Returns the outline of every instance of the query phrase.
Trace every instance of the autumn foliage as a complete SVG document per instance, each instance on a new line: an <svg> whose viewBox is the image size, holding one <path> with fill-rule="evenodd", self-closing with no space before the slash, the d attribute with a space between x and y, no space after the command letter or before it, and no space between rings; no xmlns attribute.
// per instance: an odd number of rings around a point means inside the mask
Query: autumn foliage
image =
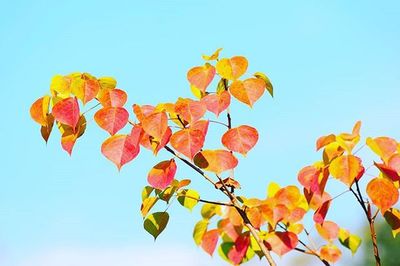
<svg viewBox="0 0 400 266"><path fill-rule="evenodd" d="M230 105L233 99L252 108L266 92L273 96L273 87L267 76L260 72L247 75L248 60L244 57L219 58L220 48L215 53L210 56L203 56L204 63L187 71L187 79L194 98L178 98L175 102L152 105L137 105L127 106L127 92L116 87L117 83L112 77L95 77L87 73L74 73L64 76L56 74L51 81L49 94L40 98L33 103L30 110L31 118L41 126L41 134L46 143L54 127L60 131L62 149L71 154L78 139L85 133L87 118L93 108L99 108L94 114L94 122L110 135L101 146L101 153L119 169L136 158L143 149L149 149L155 156L162 150L171 154L171 159L154 163L147 176L148 185L142 191L141 213L144 219L144 228L156 239L169 223L169 212L150 212L154 206L163 202L167 205L176 200L183 206L191 210L198 204L202 204L200 211L202 219L195 224L193 232L194 243L212 256L217 249L221 258L234 265L239 265L255 257L266 258L270 265L276 265L269 252L282 256L294 250L317 257L325 266L338 261L343 251L338 244L355 254L362 240L340 225L326 218L334 198L325 190L329 182L342 182L344 192L352 193L364 212L373 231L374 221L380 213L391 228L394 238L400 231L400 211L394 207L399 198L400 164L400 144L390 137L366 138L366 144L377 156L377 161L365 164L357 155L359 148L361 122L357 122L350 133L332 134L320 137L316 143L316 150L322 153L321 160L304 167L298 174L299 186L280 187L277 183L270 183L265 198L250 198L238 195L240 177L234 176L234 169L244 157L257 143L260 136L253 125L232 125ZM227 202L219 202L202 198L190 185L190 179L178 180L174 178L180 167L189 166L211 184L210 188L219 190L227 196ZM220 138L221 146L216 149L205 147L209 126L225 127L225 131ZM305 215L312 215L315 230L319 235L321 245L317 247L309 243L308 232L310 225L303 224ZM370 199L365 199L358 182L367 182L366 193ZM380 172L377 176L371 177L365 173L373 166ZM378 249L374 247L376 262L380 266ZM82 112L89 102L95 102L94 106ZM129 134L117 133L124 129L129 128Z"/></svg>

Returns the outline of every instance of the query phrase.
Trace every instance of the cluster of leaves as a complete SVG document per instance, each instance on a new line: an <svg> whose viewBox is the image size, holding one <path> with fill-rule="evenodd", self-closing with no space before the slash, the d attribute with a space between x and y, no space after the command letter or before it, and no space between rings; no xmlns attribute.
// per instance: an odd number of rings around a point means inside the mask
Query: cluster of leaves
<svg viewBox="0 0 400 266"><path fill-rule="evenodd" d="M109 77L96 78L86 73L75 73L65 76L58 75L53 77L50 87L50 95L43 96L34 102L30 110L33 120L40 124L42 137L47 142L55 122L60 132L62 148L70 154L77 139L84 134L86 127L86 114L95 107L102 106L94 115L95 122L111 135L101 145L101 153L116 165L118 169L138 156L142 147L156 155L162 150L169 152L173 158L159 162L150 169L147 178L149 185L143 189L141 211L144 221L144 228L156 239L169 223L168 207L174 199L190 210L199 203L203 203L201 210L202 219L194 226L193 236L195 243L212 256L218 245L218 255L235 266L247 261L257 255L261 258L269 254L264 248L281 256L292 250L296 250L316 256L324 263L335 262L340 258L341 251L333 242L337 240L354 253L360 244L360 239L332 221L325 220L332 198L325 190L330 175L339 180L352 189L352 185L360 180L365 170L359 158L351 152L359 140L360 123L356 124L351 134L332 135L321 137L317 142L317 150L323 149L323 160L302 169L297 177L304 191L295 186L280 187L275 183L271 183L265 199L249 198L235 195L235 190L239 189L240 185L233 173L239 162L237 154L246 155L256 144L259 138L257 130L248 124L232 127L229 109L232 97L251 108L267 90L273 97L273 87L267 76L260 72L241 80L248 68L247 58L240 56L219 59L220 48L215 53L210 56L203 56L205 64L190 69L186 75L195 99L178 98L176 102L153 105L133 105L131 114L124 106L127 101L127 95L123 90L116 88L116 81ZM367 192L372 202L382 213L396 235L400 230L400 211L392 207L398 200L400 165L399 144L393 139L383 137L367 140L367 145L382 158L382 163L375 163L381 174L368 183ZM202 199L197 191L188 188L191 179L176 180L178 161L189 166L229 198L227 203ZM319 248L311 247L300 239L302 233L309 234L302 221L307 212L312 212L317 232L327 243ZM204 149L209 126L211 122L227 128L221 137L221 146L216 149ZM167 205L165 212L150 212L159 201ZM98 103L81 114L81 108L92 100ZM209 119L214 115L218 120L221 113L226 113L226 122ZM356 195L357 199L371 213L370 205L365 205L360 194ZM118 133L121 129L129 127L129 134ZM208 174L216 175L212 179Z"/></svg>

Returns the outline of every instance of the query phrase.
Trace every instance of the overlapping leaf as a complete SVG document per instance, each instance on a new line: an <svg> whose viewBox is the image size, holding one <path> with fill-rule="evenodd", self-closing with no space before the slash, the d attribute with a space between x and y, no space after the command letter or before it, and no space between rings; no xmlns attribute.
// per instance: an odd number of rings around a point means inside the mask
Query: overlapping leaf
<svg viewBox="0 0 400 266"><path fill-rule="evenodd" d="M205 103L207 110L213 113L218 117L220 113L227 109L229 107L231 99L229 92L225 91L221 91L221 92L213 94L209 94L202 98L201 101Z"/></svg>
<svg viewBox="0 0 400 266"><path fill-rule="evenodd" d="M32 119L36 122L43 126L47 126L48 122L47 115L49 111L49 107L50 97L46 95L36 100L32 105L30 109L30 114Z"/></svg>
<svg viewBox="0 0 400 266"><path fill-rule="evenodd" d="M78 123L80 116L80 111L78 102L76 97L69 97L58 102L53 106L52 110L52 114L57 121L61 123L69 126L73 128L75 128Z"/></svg>
<svg viewBox="0 0 400 266"><path fill-rule="evenodd" d="M230 150L241 153L241 154L246 155L248 151L254 147L258 140L258 133L256 129L249 126L243 125L238 127L230 129L222 135L222 144Z"/></svg>
<svg viewBox="0 0 400 266"><path fill-rule="evenodd" d="M218 61L216 65L216 70L219 75L223 78L230 80L236 80L246 72L248 66L248 62L246 58L241 56L236 56L229 59L228 58L224 58Z"/></svg>
<svg viewBox="0 0 400 266"><path fill-rule="evenodd" d="M361 238L356 235L352 234L347 230L342 228L340 228L339 233L339 239L340 243L351 251L353 255L355 254L361 244Z"/></svg>
<svg viewBox="0 0 400 266"><path fill-rule="evenodd" d="M316 223L315 226L317 230L321 237L328 241L332 241L338 238L339 234L339 227L335 222L331 221L325 221L322 223Z"/></svg>
<svg viewBox="0 0 400 266"><path fill-rule="evenodd" d="M232 169L236 167L238 163L238 161L235 156L233 156L231 152L224 150L203 150L195 155L194 160L195 165L205 170L217 173L218 174L224 171Z"/></svg>
<svg viewBox="0 0 400 266"><path fill-rule="evenodd" d="M219 234L218 229L213 229L204 233L203 237L202 238L201 246L205 252L206 251L210 256L212 256L214 252L219 238Z"/></svg>
<svg viewBox="0 0 400 266"><path fill-rule="evenodd" d="M164 189L171 184L174 179L174 178L177 168L176 164L174 159L169 160L163 161L157 164L149 171L147 179L150 185L155 188L158 189Z"/></svg>
<svg viewBox="0 0 400 266"><path fill-rule="evenodd" d="M76 141L79 137L83 135L86 129L86 118L82 115L81 115L75 128L71 127L71 126L59 123L58 122L58 127L61 134L61 142L62 148L66 151L71 155L72 154L72 150L74 146Z"/></svg>
<svg viewBox="0 0 400 266"><path fill-rule="evenodd" d="M400 210L399 210L395 208L391 208L384 213L384 217L387 223L388 223L392 230L393 237L396 237L400 232Z"/></svg>
<svg viewBox="0 0 400 266"><path fill-rule="evenodd" d="M121 107L104 107L96 112L94 116L94 119L99 126L103 129L107 131L110 135L114 135L128 123L129 115L129 114L125 108Z"/></svg>
<svg viewBox="0 0 400 266"><path fill-rule="evenodd" d="M327 244L329 245L325 245L320 248L319 252L321 259L323 259L331 263L333 263L337 262L340 258L342 253L338 247L332 244Z"/></svg>
<svg viewBox="0 0 400 266"><path fill-rule="evenodd" d="M179 98L175 105L175 111L178 116L183 120L189 123L193 123L201 119L204 115L207 109L206 110L206 105L202 102L201 101L197 101L187 98Z"/></svg>
<svg viewBox="0 0 400 266"><path fill-rule="evenodd" d="M185 189L181 191L180 191L177 199L180 204L190 210L192 210L197 204L199 202L200 196L197 191L190 189Z"/></svg>
<svg viewBox="0 0 400 266"><path fill-rule="evenodd" d="M364 168L361 163L361 159L353 155L343 155L334 159L331 163L329 167L329 171L332 176L338 179L350 187L355 180L359 180L364 173Z"/></svg>
<svg viewBox="0 0 400 266"><path fill-rule="evenodd" d="M113 89L111 90L106 90L99 94L98 98L99 102L104 106L102 107L123 107L127 100L127 96L126 92L120 89Z"/></svg>
<svg viewBox="0 0 400 266"><path fill-rule="evenodd" d="M271 250L280 256L282 256L292 250L296 247L298 243L298 239L297 235L291 232L280 232L276 231L270 233L266 236L265 240L267 244L267 248Z"/></svg>

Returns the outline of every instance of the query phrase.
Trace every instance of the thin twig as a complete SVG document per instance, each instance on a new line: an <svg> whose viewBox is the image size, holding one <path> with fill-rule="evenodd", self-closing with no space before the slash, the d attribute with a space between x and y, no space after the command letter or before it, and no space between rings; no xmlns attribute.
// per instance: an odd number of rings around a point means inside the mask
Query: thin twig
<svg viewBox="0 0 400 266"><path fill-rule="evenodd" d="M81 114L84 115L94 109L100 105L102 104L100 102L98 103L84 112Z"/></svg>
<svg viewBox="0 0 400 266"><path fill-rule="evenodd" d="M180 197L184 197L199 201L200 202L207 203L215 205L219 205L224 206L234 207L234 205L230 203L217 202L215 201L205 200L200 198L196 198L189 195L179 194L176 196Z"/></svg>

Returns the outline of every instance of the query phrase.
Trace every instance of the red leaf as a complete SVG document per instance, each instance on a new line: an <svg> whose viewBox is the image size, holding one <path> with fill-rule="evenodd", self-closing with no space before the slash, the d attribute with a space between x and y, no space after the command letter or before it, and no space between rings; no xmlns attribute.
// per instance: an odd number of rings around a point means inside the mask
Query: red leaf
<svg viewBox="0 0 400 266"><path fill-rule="evenodd" d="M102 93L99 95L98 99L103 106L106 107L121 107L126 103L127 99L127 95L125 91L118 89L113 89L111 90L106 90Z"/></svg>
<svg viewBox="0 0 400 266"><path fill-rule="evenodd" d="M61 142L62 148L66 151L71 155L73 147L74 147L76 141L79 137L83 135L86 129L86 119L83 114L79 119L78 123L76 127L77 128L71 128L73 127L63 124L59 123L58 127L61 133Z"/></svg>
<svg viewBox="0 0 400 266"><path fill-rule="evenodd" d="M125 164L134 159L138 155L139 151L138 139L137 135L133 136L134 135L115 135L110 137L102 143L101 151L105 157L112 161L117 167L119 169Z"/></svg>
<svg viewBox="0 0 400 266"><path fill-rule="evenodd" d="M149 171L147 179L150 185L155 188L163 190L164 189L171 184L174 179L175 174L177 169L176 164L174 159L163 161L156 165Z"/></svg>
<svg viewBox="0 0 400 266"><path fill-rule="evenodd" d="M374 162L375 166L385 175L391 179L391 180L395 182L400 180L400 177L396 169L394 169L387 165Z"/></svg>
<svg viewBox="0 0 400 266"><path fill-rule="evenodd" d="M316 210L314 214L313 219L315 223L319 223L320 224L324 222L326 216L330 206L331 200L327 200Z"/></svg>
<svg viewBox="0 0 400 266"><path fill-rule="evenodd" d="M171 145L179 152L191 159L195 156L195 154L199 152L203 146L205 140L205 136L201 130L189 128L190 129L183 129L176 132L171 136Z"/></svg>
<svg viewBox="0 0 400 266"><path fill-rule="evenodd" d="M218 118L219 114L228 108L230 104L231 98L230 94L226 91L222 91L221 93L212 94L208 94L200 100L205 103L207 110L214 113Z"/></svg>
<svg viewBox="0 0 400 266"><path fill-rule="evenodd" d="M314 166L307 166L300 170L298 174L298 180L300 184L304 186L304 188L308 190L308 191L315 192L319 191L319 182L318 184L320 173L321 175L321 170Z"/></svg>
<svg viewBox="0 0 400 266"><path fill-rule="evenodd" d="M258 133L256 129L249 126L243 125L238 127L230 129L222 136L222 144L230 150L241 153L241 154L246 155L248 151L254 147L258 140Z"/></svg>
<svg viewBox="0 0 400 266"><path fill-rule="evenodd" d="M161 140L167 130L168 126L168 120L167 115L163 112L157 112L149 115L143 118L142 122L142 126L145 132L156 140Z"/></svg>
<svg viewBox="0 0 400 266"><path fill-rule="evenodd" d="M215 250L218 240L219 236L219 232L218 229L215 229L208 231L204 234L202 238L201 247L211 256L212 256Z"/></svg>
<svg viewBox="0 0 400 266"><path fill-rule="evenodd" d="M298 239L297 235L291 232L280 232L276 231L271 233L267 235L266 241L266 245L269 250L271 250L280 256L281 256L292 250L296 247L298 243Z"/></svg>
<svg viewBox="0 0 400 266"><path fill-rule="evenodd" d="M187 76L187 78L191 85L192 85L204 92L213 79L216 71L214 66L211 65L207 63L203 66L200 66L194 67L188 71Z"/></svg>
<svg viewBox="0 0 400 266"><path fill-rule="evenodd" d="M250 244L250 237L247 235L241 235L236 239L235 244L232 248L228 253L228 258L236 265L241 263L246 254L248 248Z"/></svg>
<svg viewBox="0 0 400 266"><path fill-rule="evenodd" d="M193 123L202 118L206 111L206 107L204 103L200 101L196 101L188 98L179 98L175 105L175 111L180 118L189 123Z"/></svg>
<svg viewBox="0 0 400 266"><path fill-rule="evenodd" d="M113 135L116 133L126 125L128 121L129 117L129 113L122 107L104 107L95 113L94 118L96 122L102 129L106 130L109 134Z"/></svg>
<svg viewBox="0 0 400 266"><path fill-rule="evenodd" d="M55 119L56 120L63 124L70 126L73 128L75 128L79 120L80 115L79 106L78 102L76 97L69 97L58 102L54 106L52 110L52 113Z"/></svg>
<svg viewBox="0 0 400 266"><path fill-rule="evenodd" d="M239 161L233 156L231 152L224 150L204 150L196 154L193 160L196 165L201 168L208 171L214 172L218 174L224 171L232 169L236 167Z"/></svg>

